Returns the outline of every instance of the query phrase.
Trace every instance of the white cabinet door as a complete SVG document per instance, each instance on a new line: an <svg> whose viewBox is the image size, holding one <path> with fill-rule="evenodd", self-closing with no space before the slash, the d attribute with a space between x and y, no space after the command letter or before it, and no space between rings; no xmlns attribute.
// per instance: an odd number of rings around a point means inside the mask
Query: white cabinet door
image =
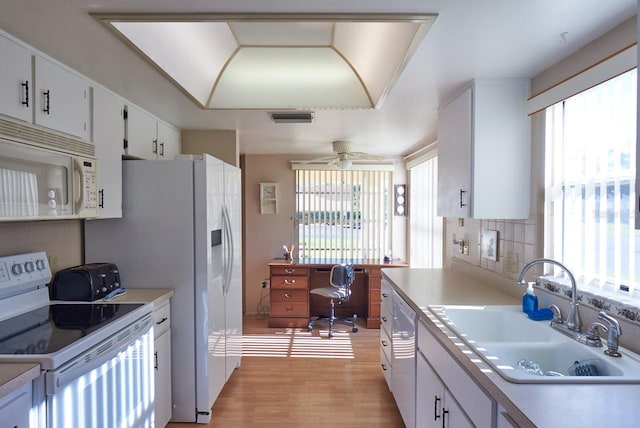
<svg viewBox="0 0 640 428"><path fill-rule="evenodd" d="M4 397L0 399L0 417L1 425L5 427L22 428L28 428L30 425L30 412L32 405L32 386L31 382L29 382Z"/></svg>
<svg viewBox="0 0 640 428"><path fill-rule="evenodd" d="M171 418L172 413L171 378L171 330L169 329L156 338L154 343L155 349L155 427L165 427Z"/></svg>
<svg viewBox="0 0 640 428"><path fill-rule="evenodd" d="M432 427L435 428L447 427L454 428L471 428L474 426L469 420L450 392L444 385L422 353L418 351L416 370L416 428Z"/></svg>
<svg viewBox="0 0 640 428"><path fill-rule="evenodd" d="M526 112L526 101L529 91L528 81L523 79L476 80L440 110L438 128L438 215L446 217L505 219L525 219L529 217L530 195L531 138L530 131L530 120Z"/></svg>
<svg viewBox="0 0 640 428"><path fill-rule="evenodd" d="M77 136L86 140L90 140L89 129L90 105L89 94L89 85L86 80L66 69L42 57L35 55L35 64L36 87L35 94L35 123L58 131Z"/></svg>
<svg viewBox="0 0 640 428"><path fill-rule="evenodd" d="M122 158L125 133L125 124L123 115L124 107L124 102L117 97L97 88L93 88L93 141L96 147L96 154L98 166L97 173L99 208L98 214L100 218L122 218Z"/></svg>
<svg viewBox="0 0 640 428"><path fill-rule="evenodd" d="M422 353L418 351L416 370L416 428L437 427L442 427L442 404L444 388L440 380L428 363Z"/></svg>
<svg viewBox="0 0 640 428"><path fill-rule="evenodd" d="M438 215L445 217L459 217L468 218L470 214L471 170L472 89L468 88L441 110L438 121Z"/></svg>
<svg viewBox="0 0 640 428"><path fill-rule="evenodd" d="M169 160L174 159L176 155L180 154L180 132L174 128L158 120L157 127L158 150L157 157L159 159L165 159Z"/></svg>
<svg viewBox="0 0 640 428"><path fill-rule="evenodd" d="M32 122L33 118L33 99L32 56L30 52L21 46L6 38L0 36L0 57L3 59L0 62L0 114L4 114L28 122Z"/></svg>
<svg viewBox="0 0 640 428"><path fill-rule="evenodd" d="M132 105L127 105L126 134L127 143L126 154L133 157L152 160L157 159L158 148L157 129L157 119L144 111Z"/></svg>

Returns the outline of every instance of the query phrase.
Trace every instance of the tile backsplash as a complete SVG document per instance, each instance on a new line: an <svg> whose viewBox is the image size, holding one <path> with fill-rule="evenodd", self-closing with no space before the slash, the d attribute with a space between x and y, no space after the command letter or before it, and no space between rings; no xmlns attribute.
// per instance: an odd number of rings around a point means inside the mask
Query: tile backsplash
<svg viewBox="0 0 640 428"><path fill-rule="evenodd" d="M82 263L83 259L82 239L83 233L83 225L82 220L57 220L53 221L41 221L0 223L0 255L9 255L37 251L46 251L53 272Z"/></svg>

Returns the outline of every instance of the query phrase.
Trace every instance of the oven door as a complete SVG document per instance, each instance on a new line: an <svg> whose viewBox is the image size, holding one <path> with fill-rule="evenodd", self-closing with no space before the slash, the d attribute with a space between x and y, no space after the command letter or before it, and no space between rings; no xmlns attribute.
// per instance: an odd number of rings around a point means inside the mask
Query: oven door
<svg viewBox="0 0 640 428"><path fill-rule="evenodd" d="M111 338L87 351L57 369L46 372L46 407L48 428L79 427L118 427L145 428L154 426L154 418L153 323L150 314L125 329L119 332Z"/></svg>

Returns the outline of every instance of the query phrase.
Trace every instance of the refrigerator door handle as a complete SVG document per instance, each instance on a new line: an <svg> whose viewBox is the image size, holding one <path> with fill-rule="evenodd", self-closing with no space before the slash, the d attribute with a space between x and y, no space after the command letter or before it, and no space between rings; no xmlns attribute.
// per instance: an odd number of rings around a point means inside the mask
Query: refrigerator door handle
<svg viewBox="0 0 640 428"><path fill-rule="evenodd" d="M232 272L232 263L234 255L232 232L231 231L231 224L228 212L227 207L223 205L223 210L224 234L226 242L225 263L224 262L225 270L225 279L223 289L223 294L226 295L230 287L231 278Z"/></svg>

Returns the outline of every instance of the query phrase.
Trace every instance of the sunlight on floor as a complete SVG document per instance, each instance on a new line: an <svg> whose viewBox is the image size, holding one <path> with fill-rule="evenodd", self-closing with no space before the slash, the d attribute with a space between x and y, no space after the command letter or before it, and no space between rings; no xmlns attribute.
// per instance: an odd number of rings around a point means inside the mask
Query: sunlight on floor
<svg viewBox="0 0 640 428"><path fill-rule="evenodd" d="M334 335L331 339L327 338L328 330L319 330L320 336L316 335L301 329L288 329L283 332L264 334L251 334L243 336L243 356L280 357L323 358L335 358L353 359L354 355L350 336L348 332L342 332L334 330Z"/></svg>

